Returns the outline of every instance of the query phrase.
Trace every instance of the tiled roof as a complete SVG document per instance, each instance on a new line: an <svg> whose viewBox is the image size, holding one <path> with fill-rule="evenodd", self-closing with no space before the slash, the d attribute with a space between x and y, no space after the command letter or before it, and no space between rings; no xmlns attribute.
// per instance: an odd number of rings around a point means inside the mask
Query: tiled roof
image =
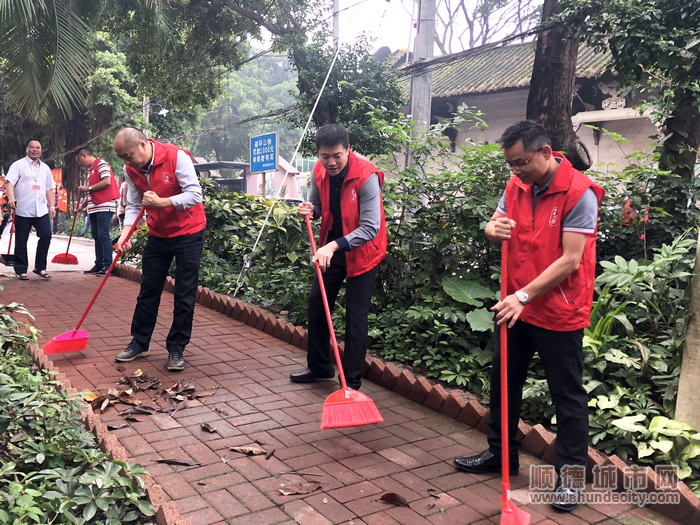
<svg viewBox="0 0 700 525"><path fill-rule="evenodd" d="M494 48L470 55L445 64L440 64L435 67L433 77L433 98L447 97L468 94L492 92L501 90L527 87L531 79L536 42ZM610 62L610 53L596 54L591 47L580 45L577 66L577 78L594 78L602 76ZM402 87L407 90L410 84L410 76L404 76L399 79Z"/></svg>

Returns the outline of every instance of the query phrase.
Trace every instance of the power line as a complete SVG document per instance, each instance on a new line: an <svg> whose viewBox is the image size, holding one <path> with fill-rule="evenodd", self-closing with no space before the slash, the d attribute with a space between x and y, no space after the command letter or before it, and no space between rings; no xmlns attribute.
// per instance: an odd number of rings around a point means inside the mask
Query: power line
<svg viewBox="0 0 700 525"><path fill-rule="evenodd" d="M271 111L265 114L254 116L234 123L201 130L173 137L158 139L162 142L172 142L181 140L187 138L189 138L227 129L237 127L250 122L285 115L290 113L295 110L292 106Z"/></svg>

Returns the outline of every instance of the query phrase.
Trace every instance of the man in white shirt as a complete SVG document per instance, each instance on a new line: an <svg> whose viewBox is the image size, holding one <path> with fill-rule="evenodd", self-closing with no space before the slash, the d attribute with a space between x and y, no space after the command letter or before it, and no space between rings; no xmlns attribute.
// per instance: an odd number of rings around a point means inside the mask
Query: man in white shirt
<svg viewBox="0 0 700 525"><path fill-rule="evenodd" d="M40 160L42 152L41 144L36 140L29 140L26 150L27 156L12 164L5 179L9 206L16 210L15 229L16 235L15 254L22 265L15 265L15 271L20 280L28 280L27 271L27 242L32 226L36 231L39 239L33 272L46 280L51 277L46 270L48 252L51 239L51 225L50 220L56 217L55 202L55 187L50 168Z"/></svg>

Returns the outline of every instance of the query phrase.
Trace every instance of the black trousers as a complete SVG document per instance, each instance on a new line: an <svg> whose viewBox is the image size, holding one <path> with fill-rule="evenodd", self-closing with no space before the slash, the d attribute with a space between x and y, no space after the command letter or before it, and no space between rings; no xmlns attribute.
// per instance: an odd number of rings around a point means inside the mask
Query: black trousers
<svg viewBox="0 0 700 525"><path fill-rule="evenodd" d="M199 232L194 234L170 238L162 238L149 235L142 258L142 282L131 326L131 334L134 341L143 347L148 348L156 322L161 296L170 265L175 257L176 268L173 320L171 328L166 340L167 351L183 351L190 340L191 336L198 281L199 268L201 261L206 229Z"/></svg>
<svg viewBox="0 0 700 525"><path fill-rule="evenodd" d="M368 317L377 269L376 267L360 275L347 278L346 293L346 322L345 347L342 363L347 384L351 388L358 390L361 385L361 379L368 343ZM328 377L334 374L334 361L333 351L330 345L330 334L317 275L315 275L308 301L309 311L308 368L318 375ZM330 267L322 274L330 308L334 309L335 303L342 284L347 276L347 270L344 252L335 252L332 258Z"/></svg>
<svg viewBox="0 0 700 525"><path fill-rule="evenodd" d="M16 237L14 255L22 259L26 264L14 266L17 275L27 273L28 265L27 244L31 228L34 227L39 239L35 256L35 269L41 271L46 269L48 252L52 236L50 217L48 213L40 217L23 217L16 214L15 221L15 233Z"/></svg>
<svg viewBox="0 0 700 525"><path fill-rule="evenodd" d="M583 330L563 332L544 329L518 320L513 328L508 329L508 370L509 448L511 458L517 456L521 443L515 439L522 403L522 393L529 365L534 353L538 353L545 372L552 399L556 409L557 427L557 438L555 448L557 472L565 465L587 465L588 435L588 396L582 385L582 352ZM491 452L500 458L501 452L500 329L496 324L490 398L490 417L487 430L487 437Z"/></svg>

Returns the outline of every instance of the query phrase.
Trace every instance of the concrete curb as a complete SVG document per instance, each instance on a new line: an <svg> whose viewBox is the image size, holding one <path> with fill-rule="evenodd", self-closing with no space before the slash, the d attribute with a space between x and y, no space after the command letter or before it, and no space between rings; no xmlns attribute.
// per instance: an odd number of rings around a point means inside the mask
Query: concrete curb
<svg viewBox="0 0 700 525"><path fill-rule="evenodd" d="M400 371L392 364L368 355L362 375L371 381L438 412L442 413L485 433L490 411L475 400L466 400L457 393L448 393L441 384L432 384L426 377L416 377L408 370ZM220 312L220 304L228 302L232 308L224 307L223 313L273 336L300 349L307 350L308 342L308 332L302 328L289 323L285 323L268 314L240 301L211 291L200 286L198 291L197 302ZM553 465L556 436L539 424L532 427L520 419L518 435L524 450ZM681 495L680 505L653 505L653 510L684 525L694 525L700 522L700 501L684 482L678 482L678 489ZM616 465L618 472L619 490L623 490L624 470L629 465L615 455L606 458L602 453L589 446L587 480L592 481L592 468L596 465ZM141 271L121 264L116 264L113 274L137 282L141 282ZM649 490L659 490L654 470L646 466ZM164 287L164 291L173 291L175 281L168 276Z"/></svg>
<svg viewBox="0 0 700 525"><path fill-rule="evenodd" d="M81 412L81 418L86 427L95 437L101 450L109 455L112 460L117 460L135 462L129 455L125 448L121 446L117 437L110 433L107 427L101 420L99 415L93 412L91 406L87 403L85 412ZM166 502L164 493L161 487L155 483L151 476L142 476L148 500L156 512L155 518L158 525L192 525L190 519L182 519L174 502ZM61 383L57 388L70 395L77 395L78 391L72 386L70 381L53 363L43 352L39 346L27 345L27 351L34 361L36 365L50 372L57 372L53 379ZM140 270L138 276L140 282Z"/></svg>

